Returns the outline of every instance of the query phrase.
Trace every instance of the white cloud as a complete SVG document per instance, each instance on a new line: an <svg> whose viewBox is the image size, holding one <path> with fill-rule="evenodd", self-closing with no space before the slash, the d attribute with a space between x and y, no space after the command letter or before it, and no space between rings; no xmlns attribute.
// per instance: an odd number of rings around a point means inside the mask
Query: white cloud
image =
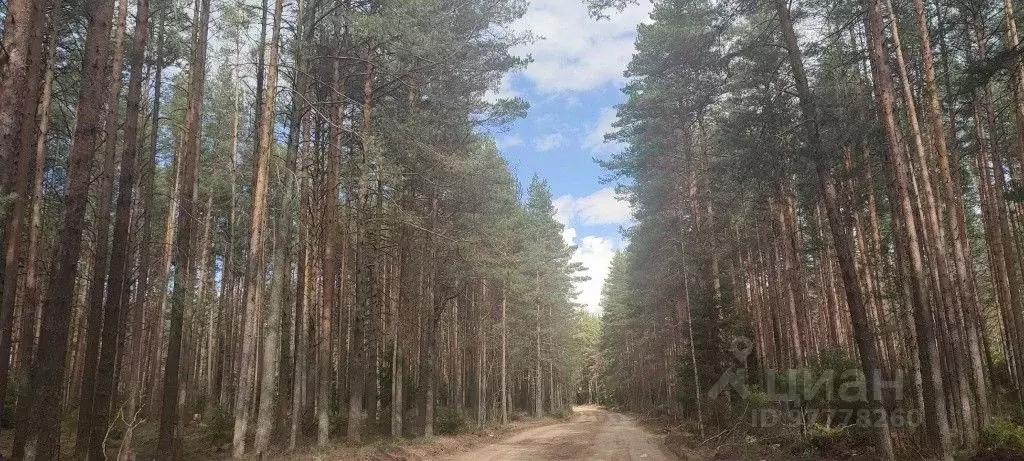
<svg viewBox="0 0 1024 461"><path fill-rule="evenodd" d="M559 121L557 119L552 112L538 111L536 112L531 112L529 116L533 121L533 124L540 129L541 128L549 127L553 125Z"/></svg>
<svg viewBox="0 0 1024 461"><path fill-rule="evenodd" d="M583 148L593 153L605 155L620 151L623 147L622 143L616 141L608 142L605 139L605 135L615 131L613 125L617 120L617 111L613 108L607 107L601 109L598 119L593 127L583 139L582 144Z"/></svg>
<svg viewBox="0 0 1024 461"><path fill-rule="evenodd" d="M520 137L515 135L510 135L502 137L497 140L497 144L500 149L504 149L508 148L521 146L524 144L524 140Z"/></svg>
<svg viewBox="0 0 1024 461"><path fill-rule="evenodd" d="M576 300L593 313L601 312L600 302L602 289L609 272L611 262L617 250L622 245L617 245L612 238L590 235L585 236L577 242L578 231L576 226L585 226L628 223L631 219L631 209L628 202L617 199L614 189L609 186L584 197L575 197L571 195L564 195L554 200L556 210L555 219L564 225L562 234L563 240L568 244L578 246L572 261L581 262L586 269L582 275L590 276L590 280L577 283L578 294Z"/></svg>
<svg viewBox="0 0 1024 461"><path fill-rule="evenodd" d="M550 151L558 148L562 146L566 138L560 133L553 133L535 140L534 145L537 151L544 152Z"/></svg>
<svg viewBox="0 0 1024 461"><path fill-rule="evenodd" d="M565 225L569 225L578 221L585 225L623 224L629 222L632 216L631 208L628 202L618 198L613 187L606 187L586 196L577 198L571 195L564 195L554 200L554 204L556 208L556 218Z"/></svg>
<svg viewBox="0 0 1024 461"><path fill-rule="evenodd" d="M567 245L574 245L576 236L577 236L577 232L575 228L567 226L563 228L562 236L564 241Z"/></svg>
<svg viewBox="0 0 1024 461"><path fill-rule="evenodd" d="M582 304L592 313L598 313L602 310L600 305L602 288L610 272L610 265L616 252L616 246L611 239L595 236L586 236L582 240L572 260L582 263L586 268L585 275L589 276L590 280L578 283L576 288L579 292L576 301Z"/></svg>
<svg viewBox="0 0 1024 461"><path fill-rule="evenodd" d="M531 32L540 39L533 43L514 50L518 55L531 55L534 60L527 68L524 73L542 94L566 91L584 91L594 89L608 83L620 83L624 80L623 73L632 56L637 25L648 18L653 5L648 1L641 1L639 5L630 6L620 13L610 12L610 19L599 21L591 18L582 0L533 0L526 14L514 26L515 30Z"/></svg>

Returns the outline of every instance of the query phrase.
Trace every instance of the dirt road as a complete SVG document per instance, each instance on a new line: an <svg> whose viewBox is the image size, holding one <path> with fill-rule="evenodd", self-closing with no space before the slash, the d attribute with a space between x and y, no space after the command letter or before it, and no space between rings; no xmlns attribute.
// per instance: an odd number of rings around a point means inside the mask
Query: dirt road
<svg viewBox="0 0 1024 461"><path fill-rule="evenodd" d="M597 460L617 461L624 460L665 461L678 459L662 447L661 438L643 430L629 417L593 406L575 407L575 413L571 422L550 425L527 430L503 441L445 459L452 461L543 460Z"/></svg>

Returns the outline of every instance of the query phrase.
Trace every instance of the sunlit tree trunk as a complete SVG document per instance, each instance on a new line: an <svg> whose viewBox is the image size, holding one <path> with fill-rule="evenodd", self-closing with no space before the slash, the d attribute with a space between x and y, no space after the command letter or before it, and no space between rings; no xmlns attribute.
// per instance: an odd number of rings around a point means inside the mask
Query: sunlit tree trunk
<svg viewBox="0 0 1024 461"><path fill-rule="evenodd" d="M264 234L269 176L269 165L271 153L276 147L273 131L275 110L283 0L276 0L270 45L267 51L267 80L260 108L256 161L246 276L245 299L245 331L242 347L242 365L236 392L234 417L233 454L237 458L244 455L250 415L250 400L254 397L256 382L256 336L259 330L258 311L262 299L265 269L260 260L260 252L264 243ZM279 283L275 281L278 299L272 299L266 305L263 360L263 386L259 408L260 424L257 431L257 451L262 454L269 444L271 417L275 403L280 350L281 321L283 298L281 291L287 263L283 241L279 240L275 246L273 260L275 277L282 277ZM281 221L290 215L283 210L278 210ZM280 227L277 231L280 235L286 231Z"/></svg>

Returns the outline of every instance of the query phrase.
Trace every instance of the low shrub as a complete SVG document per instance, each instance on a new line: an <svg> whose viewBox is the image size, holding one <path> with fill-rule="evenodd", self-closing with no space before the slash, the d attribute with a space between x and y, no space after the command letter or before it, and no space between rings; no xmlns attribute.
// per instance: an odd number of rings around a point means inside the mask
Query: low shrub
<svg viewBox="0 0 1024 461"><path fill-rule="evenodd" d="M844 427L829 427L817 424L812 424L807 428L807 432L799 443L794 446L794 452L811 457L840 458L848 458L861 454L862 448L872 446L871 434L868 430L852 426Z"/></svg>
<svg viewBox="0 0 1024 461"><path fill-rule="evenodd" d="M468 426L466 417L463 413L454 409L445 407L441 407L437 409L435 419L436 423L435 426L438 434L445 435L454 435L464 432Z"/></svg>
<svg viewBox="0 0 1024 461"><path fill-rule="evenodd" d="M334 410L330 412L328 416L329 432L332 436L342 435L348 426L348 416L347 411Z"/></svg>
<svg viewBox="0 0 1024 461"><path fill-rule="evenodd" d="M220 408L215 408L210 412L205 424L201 426L201 432L204 442L210 446L219 447L232 442L233 434L233 423L232 418L227 410Z"/></svg>
<svg viewBox="0 0 1024 461"><path fill-rule="evenodd" d="M1007 419L996 419L983 430L979 441L982 449L998 449L1014 451L1024 454L1024 426L1019 425Z"/></svg>
<svg viewBox="0 0 1024 461"><path fill-rule="evenodd" d="M573 414L573 410L568 407L553 410L550 414L553 418L555 418L563 420L567 420L571 419Z"/></svg>

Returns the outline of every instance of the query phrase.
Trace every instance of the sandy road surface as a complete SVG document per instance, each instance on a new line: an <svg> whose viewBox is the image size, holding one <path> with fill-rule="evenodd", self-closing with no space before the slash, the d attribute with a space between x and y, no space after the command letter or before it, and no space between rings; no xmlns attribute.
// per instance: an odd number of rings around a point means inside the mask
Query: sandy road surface
<svg viewBox="0 0 1024 461"><path fill-rule="evenodd" d="M527 430L503 441L485 446L472 451L444 459L455 461L538 460L558 460L617 461L622 460L665 461L678 459L662 448L661 438L643 430L629 417L593 406L575 407L575 413L571 422L550 425Z"/></svg>

